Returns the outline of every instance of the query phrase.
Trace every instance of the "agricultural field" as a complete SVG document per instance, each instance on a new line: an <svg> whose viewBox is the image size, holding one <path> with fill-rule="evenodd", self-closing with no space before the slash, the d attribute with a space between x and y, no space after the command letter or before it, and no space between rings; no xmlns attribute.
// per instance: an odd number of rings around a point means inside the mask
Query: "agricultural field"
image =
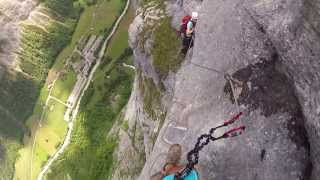
<svg viewBox="0 0 320 180"><path fill-rule="evenodd" d="M96 2L88 3L83 1L79 1L80 5L84 8L78 21L70 43L61 51L48 74L47 79L40 93L40 95L34 109L33 113L27 121L27 125L30 133L26 134L24 138L24 146L19 152L19 158L15 165L16 170L14 179L36 179L41 169L46 162L56 151L64 140L67 129L67 123L64 119L64 115L66 108L66 102L76 82L76 74L68 64L70 55L74 54L74 50L79 44L80 40L84 39L91 35L100 35L108 33L108 29L110 29L122 9L124 5L125 1L113 0L97 0ZM100 18L102 17L110 17L108 18Z"/></svg>
<svg viewBox="0 0 320 180"><path fill-rule="evenodd" d="M75 122L75 127L71 139L71 143L65 151L52 166L45 178L50 180L73 179L81 180L96 179L107 179L111 174L114 160L112 154L117 144L117 134L108 134L115 121L119 120L119 115L130 97L135 71L131 68L123 66L123 62L132 66L132 52L128 47L128 34L127 30L133 17L133 11L130 10L123 20L117 32L110 43L105 55L104 60L106 60L105 64L98 69L90 86L81 102L81 109Z"/></svg>
<svg viewBox="0 0 320 180"><path fill-rule="evenodd" d="M57 97L62 101L65 102L67 102L67 100L71 92L76 81L76 74L72 68L70 67L65 69L67 70L63 72L62 72L56 82L53 88L52 95L52 96Z"/></svg>

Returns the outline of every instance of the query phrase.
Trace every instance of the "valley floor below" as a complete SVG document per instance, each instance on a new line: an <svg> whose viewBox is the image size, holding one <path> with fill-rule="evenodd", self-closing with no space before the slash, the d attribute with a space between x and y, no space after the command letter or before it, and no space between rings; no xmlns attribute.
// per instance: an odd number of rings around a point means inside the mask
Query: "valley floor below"
<svg viewBox="0 0 320 180"><path fill-rule="evenodd" d="M88 171L86 167L88 160L98 158L103 155L98 150L102 151L106 150L110 151L115 145L114 140L106 140L106 132L111 128L113 123L126 103L130 95L134 72L131 68L123 66L123 64L132 65L132 57L128 50L128 38L127 29L134 15L131 8L124 18L114 36L109 44L102 62L100 66L97 70L91 83L81 102L79 114L71 137L71 144L50 170L46 179L85 179L94 173L97 176L102 173L97 168L91 169L93 172ZM59 148L65 137L68 127L68 122L65 121L65 112L69 105L68 98L72 92L77 80L79 74L72 66L82 59L77 51L82 42L88 43L89 36L97 36L107 34L124 7L125 1L109 0L99 0L96 5L89 6L85 9L80 18L71 42L59 55L53 67L50 71L45 85L42 90L32 116L28 119L27 124L30 130L31 134L25 135L24 142L24 146L19 152L20 155L15 166L16 170L14 179L19 180L30 180L37 179L39 173L44 165L48 160ZM86 159L83 164L71 157L79 155L73 150L78 150L87 153ZM102 163L109 167L112 163L109 158L106 162L94 161L90 166L100 166ZM84 176L81 175L82 168L88 173ZM95 130L97 135L88 132ZM92 143L89 147L87 143ZM94 148L96 152L91 152ZM101 127L98 130L96 126ZM94 139L91 135L95 135Z"/></svg>

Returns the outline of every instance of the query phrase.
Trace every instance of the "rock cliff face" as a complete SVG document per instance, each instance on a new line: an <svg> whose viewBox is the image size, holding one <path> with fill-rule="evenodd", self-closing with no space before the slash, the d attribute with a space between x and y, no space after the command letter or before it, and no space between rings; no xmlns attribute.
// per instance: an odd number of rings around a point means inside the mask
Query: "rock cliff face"
<svg viewBox="0 0 320 180"><path fill-rule="evenodd" d="M158 119L150 118L144 109L144 97L139 86L135 88L133 95L137 98L129 104L134 115L128 116L129 127L135 127L129 124L135 119L140 130L144 135L140 142L146 144L137 148L145 151L146 162L141 173L132 173L130 177L134 179L148 179L151 174L161 169L166 152L170 144L177 143L181 144L185 153L192 149L198 136L229 118L239 110L244 111L245 115L239 123L248 127L245 134L231 140L222 141L206 146L200 154L200 160L197 168L200 173L201 179L211 179L220 180L233 179L246 180L250 179L273 180L295 179L300 180L316 180L320 173L320 118L320 73L320 53L320 2L316 0L283 0L279 1L253 0L222 0L208 1L185 0L166 2L166 14L172 17L172 26L178 28L181 16L195 10L201 14L197 24L194 48L190 50L180 69L177 73L171 73L165 78L160 78L153 63L152 47L154 42L152 34L144 42L144 49L138 44L142 42L141 33L148 22L139 12L130 29L130 41L135 53L135 60L138 70L137 84L146 77L151 78L159 90L163 85L165 90L161 91L161 103L166 113L164 124ZM225 78L226 73L231 74L236 81L234 95L229 83ZM157 138L154 144L147 143L155 133ZM130 159L119 151L118 157ZM239 106L234 102L234 96L238 100ZM140 106L132 107L132 102ZM121 138L122 143L127 138ZM158 135L159 125L161 129Z"/></svg>
<svg viewBox="0 0 320 180"><path fill-rule="evenodd" d="M24 20L28 18L30 13L36 6L38 4L36 0L0 0L0 27L1 25L0 34L0 64L6 66L10 66L14 64L14 60L15 56L14 51L18 48L19 40L19 29L20 31L19 23Z"/></svg>
<svg viewBox="0 0 320 180"><path fill-rule="evenodd" d="M19 48L21 29L20 23L28 18L30 13L36 8L38 1L36 0L0 0L0 175L3 180L12 179L14 168L14 162L17 156L17 152L22 139L25 128L23 121L32 109L36 96L37 91L36 86L32 80L23 76L22 74L16 73L15 66L17 62L16 58Z"/></svg>

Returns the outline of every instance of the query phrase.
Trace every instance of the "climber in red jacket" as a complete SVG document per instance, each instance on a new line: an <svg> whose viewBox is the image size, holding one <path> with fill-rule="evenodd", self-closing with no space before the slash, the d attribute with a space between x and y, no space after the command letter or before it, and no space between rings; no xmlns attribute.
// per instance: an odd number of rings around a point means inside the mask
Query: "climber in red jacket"
<svg viewBox="0 0 320 180"><path fill-rule="evenodd" d="M181 51L184 54L186 54L188 50L192 47L193 47L193 43L195 32L195 28L198 18L198 13L196 12L192 12L192 16L187 15L182 18L182 22L180 28L180 34L182 38L182 43L183 47Z"/></svg>

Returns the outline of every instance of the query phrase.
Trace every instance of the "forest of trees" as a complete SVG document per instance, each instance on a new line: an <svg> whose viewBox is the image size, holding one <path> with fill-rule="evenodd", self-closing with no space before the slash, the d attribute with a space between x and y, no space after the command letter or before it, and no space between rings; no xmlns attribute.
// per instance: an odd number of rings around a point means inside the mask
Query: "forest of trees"
<svg viewBox="0 0 320 180"><path fill-rule="evenodd" d="M59 18L59 22L52 23L44 30L38 26L32 25L23 25L23 32L21 42L21 46L23 50L20 53L19 57L21 65L22 70L26 73L33 77L35 81L41 85L45 78L49 69L52 65L54 61L59 53L66 45L71 39L73 31L80 13L79 8L76 8L72 0L46 0L43 4L55 12Z"/></svg>
<svg viewBox="0 0 320 180"><path fill-rule="evenodd" d="M65 178L66 173L73 179L81 180L84 179L94 179L98 180L107 179L111 174L114 159L111 155L114 151L118 141L116 136L107 136L115 121L118 119L122 109L127 103L131 94L132 84L133 84L134 72L127 68L122 66L122 62L129 63L129 58L132 54L132 50L128 47L117 59L115 63L109 63L108 65L110 69L106 71L103 81L96 81L90 86L81 102L81 109L78 117L75 123L75 127L72 136L71 143L64 153L58 159L51 168L51 171L47 174L47 179L52 180L59 180ZM96 102L94 96L99 96L99 100ZM103 88L98 87L103 86Z"/></svg>

